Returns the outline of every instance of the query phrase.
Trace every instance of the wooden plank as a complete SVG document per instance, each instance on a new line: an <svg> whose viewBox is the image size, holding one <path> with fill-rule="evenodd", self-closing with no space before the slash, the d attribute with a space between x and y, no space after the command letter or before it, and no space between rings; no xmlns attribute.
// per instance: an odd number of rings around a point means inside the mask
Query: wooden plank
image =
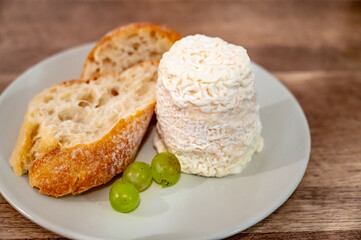
<svg viewBox="0 0 361 240"><path fill-rule="evenodd" d="M302 183L287 202L283 205L273 214L255 226L244 231L246 233L284 232L322 231L343 231L350 230L361 231L361 218L360 214L361 205L360 201L361 197L361 193L358 188L347 187L337 188L331 187L327 188L323 187L307 187Z"/></svg>
<svg viewBox="0 0 361 240"><path fill-rule="evenodd" d="M0 239L45 239L43 238L50 239L56 239L63 238L56 234L49 231L37 225L24 217L18 212L8 204L0 204Z"/></svg>
<svg viewBox="0 0 361 240"><path fill-rule="evenodd" d="M0 204L9 204L7 202L1 194L0 195Z"/></svg>
<svg viewBox="0 0 361 240"><path fill-rule="evenodd" d="M303 109L307 117L310 126L312 143L311 157L305 177L302 182L302 185L310 187L353 187L361 191L361 149L360 145L361 139L361 72L346 73L340 72L309 72L307 73L284 73L276 74L297 98Z"/></svg>
<svg viewBox="0 0 361 240"><path fill-rule="evenodd" d="M316 70L361 70L361 51L356 51L361 41L360 27L361 17L361 1L287 1L283 0L261 1L162 1L160 5L151 0L139 1L63 1L49 0L20 1L2 0L0 4L0 56L7 56L0 59L0 73L19 73L41 60L58 51L84 43L98 39L106 32L116 27L130 22L147 21L163 23L178 30L184 35L199 33L221 37L228 41L245 46L248 50L252 59L269 69L275 71Z"/></svg>
<svg viewBox="0 0 361 240"><path fill-rule="evenodd" d="M294 240L311 240L315 239L320 240L331 240L354 239L361 239L361 231L318 231L314 232L310 231L303 232L281 233L264 233L260 234L246 233L241 233L227 239L232 240L240 239L245 240L260 240L258 239L267 240L291 239Z"/></svg>

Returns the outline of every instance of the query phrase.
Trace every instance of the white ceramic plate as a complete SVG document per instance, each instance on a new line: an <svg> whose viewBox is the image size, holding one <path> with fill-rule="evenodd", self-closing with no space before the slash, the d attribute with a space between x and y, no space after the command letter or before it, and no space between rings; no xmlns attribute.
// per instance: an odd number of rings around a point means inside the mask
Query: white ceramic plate
<svg viewBox="0 0 361 240"><path fill-rule="evenodd" d="M253 160L241 174L218 178L207 178L183 174L178 184L172 187L163 189L155 183L147 190L141 194L141 203L136 210L128 214L123 214L113 211L108 201L108 194L111 183L77 196L67 196L59 199L39 194L37 190L29 187L28 176L19 177L14 174L8 162L18 134L28 103L33 96L48 87L60 81L79 78L84 61L94 44L87 44L55 55L41 62L27 71L15 80L3 93L0 98L0 192L13 207L30 220L54 232L67 237L80 239L198 239L223 238L237 233L251 226L265 218L285 202L299 184L307 167L310 151L310 134L306 118L300 106L290 92L276 79L258 65L254 64L258 94L265 146L262 152L254 156ZM156 153L152 146L152 138L156 129L152 125L135 160L149 162Z"/></svg>

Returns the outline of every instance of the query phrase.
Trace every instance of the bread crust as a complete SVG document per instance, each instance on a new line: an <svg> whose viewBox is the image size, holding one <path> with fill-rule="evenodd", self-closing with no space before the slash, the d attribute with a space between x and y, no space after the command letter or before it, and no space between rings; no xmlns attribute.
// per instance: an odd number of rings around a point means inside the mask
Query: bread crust
<svg viewBox="0 0 361 240"><path fill-rule="evenodd" d="M62 148L58 147L47 153L39 159L35 160L29 172L30 186L39 188L40 193L59 197L70 193L77 194L110 181L115 175L123 172L130 163L134 161L136 153L154 112L154 103L149 105L144 109L137 112L136 114L120 120L117 123L110 131L99 140L86 144L81 144L68 148Z"/></svg>
<svg viewBox="0 0 361 240"><path fill-rule="evenodd" d="M139 30L147 31L151 32L156 33L166 39L172 44L178 40L181 39L181 35L175 31L165 26L149 23L133 23L118 28L111 31L104 35L100 41L96 45L89 54L85 62L81 76L81 79L87 79L88 77L89 67L95 60L94 54L100 47L104 45L111 40L116 37L124 36L128 36L139 33ZM142 59L145 60L147 59Z"/></svg>
<svg viewBox="0 0 361 240"><path fill-rule="evenodd" d="M20 158L21 159L26 159L26 157L33 144L32 141L32 134L37 127L36 124L31 123L27 120L28 116L28 113L26 113L25 118L19 132L17 141L9 161L16 175L20 176L24 174L26 172L22 165L17 163L21 162Z"/></svg>

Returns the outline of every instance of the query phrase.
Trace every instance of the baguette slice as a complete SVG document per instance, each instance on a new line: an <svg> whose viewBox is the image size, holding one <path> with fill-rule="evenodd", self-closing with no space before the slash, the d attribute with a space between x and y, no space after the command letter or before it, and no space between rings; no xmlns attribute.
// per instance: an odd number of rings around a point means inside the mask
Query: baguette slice
<svg viewBox="0 0 361 240"><path fill-rule="evenodd" d="M58 197L70 193L77 194L96 186L106 183L123 170L134 160L137 150L146 131L154 111L155 99L155 85L157 77L158 62L154 60L141 63L132 67L120 74L116 73L108 73L89 80L73 80L57 84L45 90L33 98L29 105L19 136L16 146L9 162L17 175L21 175L29 171L30 186L39 188L41 193Z"/></svg>
<svg viewBox="0 0 361 240"><path fill-rule="evenodd" d="M166 27L158 25L145 23L138 23L136 24L130 24L116 29L105 35L93 49L88 56L85 63L81 77L81 79L87 79L102 73L109 71L115 71L119 73L132 66L143 61L151 59L160 59L164 52L168 51L175 41L179 40L182 37L176 32Z"/></svg>

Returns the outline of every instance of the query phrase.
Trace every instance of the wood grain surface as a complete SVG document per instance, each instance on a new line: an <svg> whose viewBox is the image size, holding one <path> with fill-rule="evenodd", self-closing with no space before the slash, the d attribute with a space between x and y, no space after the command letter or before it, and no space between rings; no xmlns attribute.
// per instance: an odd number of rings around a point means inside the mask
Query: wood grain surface
<svg viewBox="0 0 361 240"><path fill-rule="evenodd" d="M147 21L165 24L176 29L183 35L199 33L220 37L230 42L246 47L252 60L262 65L280 79L297 98L307 117L311 131L312 147L309 165L304 178L295 192L280 208L261 222L229 239L361 239L361 1L320 0L306 1L284 0L263 0L247 1L227 0L223 1L211 0L180 1L170 0L150 0L146 1L130 0L117 1L109 0L61 0L0 0L0 93L25 70L45 58L59 51L98 39L106 32L118 26L132 22ZM10 206L0 194L0 239L57 239L63 237L42 228L28 220Z"/></svg>

